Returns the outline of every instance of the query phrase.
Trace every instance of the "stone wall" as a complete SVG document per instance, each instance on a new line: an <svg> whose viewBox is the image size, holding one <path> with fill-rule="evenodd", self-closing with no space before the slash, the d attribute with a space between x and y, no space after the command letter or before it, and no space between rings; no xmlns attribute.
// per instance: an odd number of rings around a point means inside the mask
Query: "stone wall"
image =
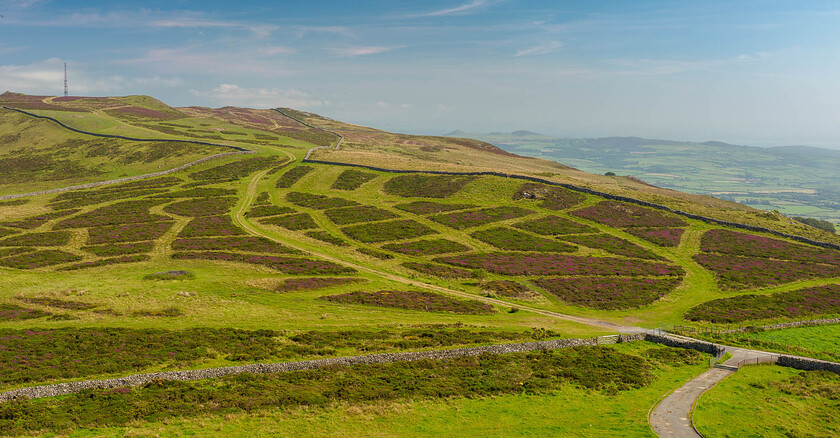
<svg viewBox="0 0 840 438"><path fill-rule="evenodd" d="M713 343L696 340L685 340L672 337L650 334L649 333L644 335L644 340L676 348L691 349L705 353L711 354L717 356L721 354L725 351L724 347Z"/></svg>
<svg viewBox="0 0 840 438"><path fill-rule="evenodd" d="M769 330L807 326L812 326L836 324L840 324L840 318L831 318L829 319L824 319L800 321L787 322L761 326L754 326L722 331L716 333L728 334L744 332L755 330Z"/></svg>
<svg viewBox="0 0 840 438"><path fill-rule="evenodd" d="M817 359L794 356L780 355L777 361L777 365L793 368L795 369L812 371L815 370L823 370L835 373L840 375L840 363L819 360Z"/></svg>
<svg viewBox="0 0 840 438"><path fill-rule="evenodd" d="M141 385L158 380L175 380L184 381L214 378L241 373L261 374L315 369L335 365L353 365L387 363L399 361L414 361L426 359L445 359L468 356L476 356L484 353L501 354L520 352L561 349L579 346L595 346L597 341L593 338L588 339L565 339L509 344L500 344L488 346L443 350L397 353L387 353L370 355L332 358L306 361L248 365L196 370L160 372L134 375L118 378L72 382L24 388L0 393L0 403L16 400L47 397L76 393L86 389L105 389Z"/></svg>

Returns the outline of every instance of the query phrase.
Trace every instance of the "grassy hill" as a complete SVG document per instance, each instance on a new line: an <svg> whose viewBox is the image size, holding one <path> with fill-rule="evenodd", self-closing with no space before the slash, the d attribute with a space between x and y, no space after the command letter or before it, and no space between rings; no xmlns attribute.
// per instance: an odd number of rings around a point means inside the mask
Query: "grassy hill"
<svg viewBox="0 0 840 438"><path fill-rule="evenodd" d="M632 179L591 175L550 161L518 156L479 141L387 133L293 110L171 108L146 97L65 99L6 95L30 112L54 116L69 126L164 139L213 140L256 152L207 162L167 176L0 202L0 349L3 390L46 383L156 371L456 347L611 334L634 326L653 327L661 323L717 327L840 315L840 252L772 235L731 228L559 186L499 176L404 173L301 161L310 148L314 159L404 170L498 171L540 177L808 237L825 237L809 227L729 202L656 188ZM426 361L416 366L382 365L300 372L289 377L237 377L202 383L162 383L134 389L0 405L2 430L64 432L82 423L92 434L187 430L204 435L224 435L232 429L216 428L220 417L231 428L268 431L280 424L291 429L314 421L322 434L350 428L358 436L376 429L380 418L389 418L387 434L439 434L453 421L450 408L463 409L467 418L502 416L507 421L474 426L474 433L502 430L505 435L533 435L562 420L564 434L591 423L593 436L621 429L631 435L648 436L646 410L664 393L704 370L705 357L642 343L456 361ZM4 110L0 123L54 127L15 112ZM541 415L526 427L512 419L535 412ZM78 157L77 165L92 166L96 161ZM61 145L41 141L44 150Z"/></svg>
<svg viewBox="0 0 840 438"><path fill-rule="evenodd" d="M732 145L720 142L686 142L628 137L615 137L588 139L555 138L538 134L518 132L511 133L473 134L458 132L449 135L460 137L468 136L492 143L510 152L559 161L587 172L631 174L654 185L690 193L713 195L718 198L734 201L762 210L776 210L789 216L806 216L840 224L840 207L837 188L839 181L835 170L840 163L840 151L800 146L764 148Z"/></svg>

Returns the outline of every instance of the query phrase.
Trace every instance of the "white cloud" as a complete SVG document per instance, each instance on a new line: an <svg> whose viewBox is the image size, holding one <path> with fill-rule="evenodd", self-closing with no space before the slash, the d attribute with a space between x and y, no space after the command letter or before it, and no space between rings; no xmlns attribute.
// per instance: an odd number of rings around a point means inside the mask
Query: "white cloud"
<svg viewBox="0 0 840 438"><path fill-rule="evenodd" d="M191 47L151 49L141 56L134 58L114 61L115 64L136 66L158 73L165 71L171 74L221 74L225 75L238 74L248 74L269 75L274 77L289 75L289 70L274 56L267 59L267 55L278 55L284 53L294 53L292 49L276 46L270 46L259 49L251 50L217 50L210 52L203 52Z"/></svg>
<svg viewBox="0 0 840 438"><path fill-rule="evenodd" d="M165 78L155 75L156 76L145 78L139 78L132 80L135 84L143 86L147 86L157 88L171 88L183 86L185 82L182 78L176 77Z"/></svg>
<svg viewBox="0 0 840 438"><path fill-rule="evenodd" d="M554 52L558 50L563 47L563 43L559 41L550 41L534 47L529 48L520 50L516 52L515 57L529 56L542 55Z"/></svg>
<svg viewBox="0 0 840 438"><path fill-rule="evenodd" d="M465 14L488 3L486 0L474 0L472 2L455 7L448 8L430 12L408 15L404 17L406 18L434 17L439 16L460 15Z"/></svg>
<svg viewBox="0 0 840 438"><path fill-rule="evenodd" d="M339 56L343 56L348 57L370 55L384 53L393 50L398 47L372 46L363 46L359 47L331 48L325 49Z"/></svg>
<svg viewBox="0 0 840 438"><path fill-rule="evenodd" d="M235 84L222 84L210 90L203 91L195 90L189 90L195 96L205 98L218 105L227 106L241 106L263 108L285 107L300 108L309 108L327 106L330 102L314 98L307 93L296 89L243 88Z"/></svg>
<svg viewBox="0 0 840 438"><path fill-rule="evenodd" d="M57 58L51 58L42 61L26 65L8 65L0 66L0 82L3 88L13 91L36 94L58 94L63 92L64 68L63 61ZM68 67L68 75L70 92L75 95L110 93L122 89L128 81L119 75L101 76L93 76L71 63Z"/></svg>

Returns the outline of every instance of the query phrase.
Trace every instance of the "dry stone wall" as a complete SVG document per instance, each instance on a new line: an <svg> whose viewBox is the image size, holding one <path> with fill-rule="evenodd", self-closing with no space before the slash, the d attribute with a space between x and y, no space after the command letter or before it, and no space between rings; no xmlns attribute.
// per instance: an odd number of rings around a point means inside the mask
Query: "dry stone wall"
<svg viewBox="0 0 840 438"><path fill-rule="evenodd" d="M836 374L840 374L840 363L825 361L809 358L794 356L780 355L776 363L778 365L792 368L802 370L812 371L817 370L822 370L832 372Z"/></svg>

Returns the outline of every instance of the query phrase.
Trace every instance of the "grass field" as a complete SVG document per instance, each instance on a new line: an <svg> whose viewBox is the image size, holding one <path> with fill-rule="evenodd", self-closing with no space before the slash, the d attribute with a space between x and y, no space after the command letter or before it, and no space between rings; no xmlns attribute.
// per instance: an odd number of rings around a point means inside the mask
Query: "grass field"
<svg viewBox="0 0 840 438"><path fill-rule="evenodd" d="M693 418L695 425L703 436L710 437L819 437L837 436L840 432L840 404L838 400L840 392L840 376L826 372L807 372L769 365L744 367L702 395L695 408Z"/></svg>
<svg viewBox="0 0 840 438"><path fill-rule="evenodd" d="M821 326L801 327L751 332L724 334L706 336L707 338L716 342L762 350L816 358L824 360L835 361L840 360L840 325L819 325Z"/></svg>

